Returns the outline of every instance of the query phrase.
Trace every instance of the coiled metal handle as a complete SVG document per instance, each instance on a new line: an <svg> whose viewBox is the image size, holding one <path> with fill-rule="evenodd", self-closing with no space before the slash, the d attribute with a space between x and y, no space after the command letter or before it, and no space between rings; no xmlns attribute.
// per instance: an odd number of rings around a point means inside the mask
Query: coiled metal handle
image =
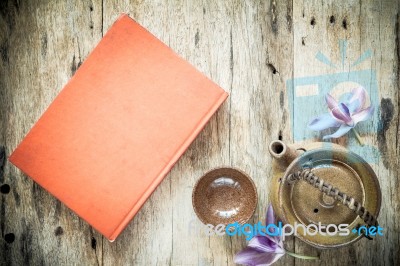
<svg viewBox="0 0 400 266"><path fill-rule="evenodd" d="M289 183L292 183L297 180L303 180L307 182L327 195L333 197L337 201L341 202L343 205L347 206L354 212L363 219L365 223L369 226L378 226L377 220L361 203L357 201L352 197L342 192L337 188L326 182L324 180L312 173L310 168L306 168L301 171L296 172L288 175L286 178Z"/></svg>

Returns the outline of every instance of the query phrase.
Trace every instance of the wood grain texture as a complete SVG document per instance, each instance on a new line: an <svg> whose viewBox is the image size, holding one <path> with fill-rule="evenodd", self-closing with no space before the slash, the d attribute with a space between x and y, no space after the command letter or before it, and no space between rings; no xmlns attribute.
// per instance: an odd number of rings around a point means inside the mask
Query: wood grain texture
<svg viewBox="0 0 400 266"><path fill-rule="evenodd" d="M352 62L367 49L372 49L373 57L363 63L362 67L374 69L377 75L381 108L378 123L381 129L364 137L366 143L379 148L383 159L372 166L379 178L383 195L382 208L379 221L388 230L386 235L371 242L362 240L353 245L337 250L317 250L296 239L286 241L287 250L321 256L317 262L304 261L285 256L275 265L400 265L400 224L399 161L400 149L399 134L400 31L399 4L394 1L333 1L238 1L167 1L113 1L91 0L69 2L37 0L32 1L2 1L0 5L0 184L2 193L0 198L0 265L233 265L233 256L246 244L243 237L210 237L189 231L189 226L199 224L191 205L192 188L197 179L210 169L223 165L240 168L252 176L258 189L259 203L252 222L262 221L268 201L271 159L268 153L268 142L280 138L291 143L292 139L290 119L297 114L290 114L286 80L297 77L334 73L336 71L314 60L318 50L337 61L341 59L338 42L342 38L348 41L348 62ZM127 13L198 69L230 93L230 96L122 234L114 243L110 243L63 205L5 160L84 60L122 11ZM347 141L345 136L336 142L345 145ZM344 71L351 71L347 64Z"/></svg>

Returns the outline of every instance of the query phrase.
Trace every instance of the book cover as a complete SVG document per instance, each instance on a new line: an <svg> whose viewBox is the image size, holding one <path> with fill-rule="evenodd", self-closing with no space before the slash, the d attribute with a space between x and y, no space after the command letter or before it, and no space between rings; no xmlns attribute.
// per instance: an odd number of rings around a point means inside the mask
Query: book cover
<svg viewBox="0 0 400 266"><path fill-rule="evenodd" d="M112 242L127 225L214 113L227 97L227 93L177 55L173 51L127 15L122 15L114 24L11 155L9 160L31 178L70 208Z"/></svg>

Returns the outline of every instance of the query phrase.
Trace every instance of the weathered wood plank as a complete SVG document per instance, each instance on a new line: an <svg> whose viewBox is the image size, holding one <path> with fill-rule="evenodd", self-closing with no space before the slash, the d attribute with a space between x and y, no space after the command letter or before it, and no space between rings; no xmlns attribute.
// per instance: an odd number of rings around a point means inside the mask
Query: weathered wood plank
<svg viewBox="0 0 400 266"><path fill-rule="evenodd" d="M395 38L398 9L397 3L386 1L347 1L346 3L337 1L306 1L302 3L296 1L294 5L294 19L297 23L294 29L294 38L295 48L293 65L295 77L323 75L367 69L376 73L378 82L378 103L380 107L378 118L373 124L364 129L363 138L366 144L378 148L381 155L372 166L378 175L382 192L382 207L379 219L380 223L386 230L385 237L378 237L373 241L369 242L364 239L351 246L337 250L319 251L321 260L316 262L302 261L296 261L296 265L395 265L399 263L399 226L397 222L399 197L393 187L398 187L398 162L397 155L399 151L398 144L398 72L398 59L395 52L398 47L398 39ZM338 66L333 68L315 60L315 56L319 50ZM372 56L356 67L351 64L368 49L372 49ZM310 254L314 249L296 240L296 252ZM339 44L339 40L347 40L347 46L343 68ZM347 82L332 89L350 89L356 84ZM336 141L344 146L349 144L349 137L342 137ZM366 154L359 154L366 157Z"/></svg>
<svg viewBox="0 0 400 266"><path fill-rule="evenodd" d="M9 155L76 70L101 37L101 1L64 2L46 1L1 1L0 35L1 53L0 66L1 124L0 145L5 148L5 156ZM0 183L10 185L10 193L1 195L1 247L0 264L27 265L55 265L85 262L87 264L102 264L101 236L69 210L65 206L6 161Z"/></svg>
<svg viewBox="0 0 400 266"><path fill-rule="evenodd" d="M292 1L266 1L244 2L238 1L233 13L234 17L232 28L233 44L233 82L230 98L231 107L230 114L230 164L246 171L253 179L257 186L259 202L255 215L252 222L264 221L266 209L268 203L269 187L271 172L271 158L268 151L268 146L271 141L281 138L288 141L290 137L289 130L289 114L287 110L288 105L285 84L287 78L292 76L293 45L292 38L293 33L292 10ZM231 252L232 257L245 246L245 240L241 237L234 239ZM277 265L290 265L294 260L290 257L284 257ZM291 241L287 241L288 248L291 248Z"/></svg>

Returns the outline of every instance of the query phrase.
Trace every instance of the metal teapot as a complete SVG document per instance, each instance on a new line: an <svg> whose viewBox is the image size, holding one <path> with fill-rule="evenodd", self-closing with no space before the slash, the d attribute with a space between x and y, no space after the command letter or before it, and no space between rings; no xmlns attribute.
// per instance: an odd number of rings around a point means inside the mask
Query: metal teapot
<svg viewBox="0 0 400 266"><path fill-rule="evenodd" d="M272 183L270 187L270 200L277 216L284 224L301 224L306 226L313 225L321 225L326 231L316 230L311 234L298 233L297 237L310 245L320 248L332 248L344 246L361 239L366 234L359 234L361 225L367 228L378 225L377 218L381 204L381 191L377 177L369 164L356 154L337 144L317 142L303 145L288 145L278 140L270 143L269 150L274 159L272 164L273 170ZM345 227L348 235L340 235L336 232L330 232L333 225Z"/></svg>

